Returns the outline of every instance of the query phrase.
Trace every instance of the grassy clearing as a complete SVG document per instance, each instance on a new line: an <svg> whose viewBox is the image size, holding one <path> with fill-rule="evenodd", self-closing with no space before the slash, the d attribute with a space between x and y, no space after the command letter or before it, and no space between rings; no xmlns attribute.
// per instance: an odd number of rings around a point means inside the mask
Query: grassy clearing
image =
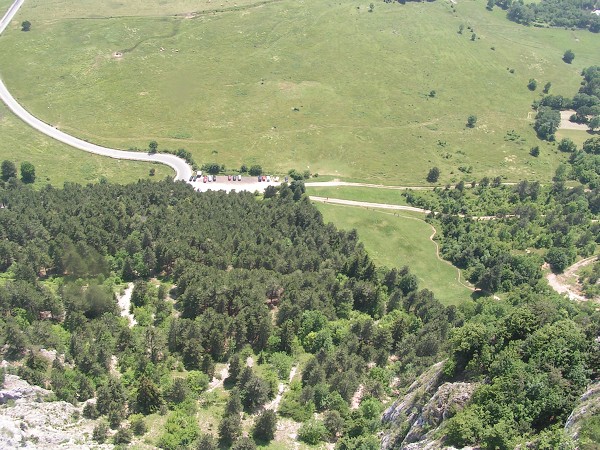
<svg viewBox="0 0 600 450"><path fill-rule="evenodd" d="M472 177L504 175L507 179L534 178L549 180L562 155L547 150L552 147L542 142L542 158L532 158L529 147L540 144L531 128L530 103L539 96L526 88L529 78L552 82L552 93L572 96L579 86L581 68L597 63L600 41L592 32L529 28L506 21L503 11L487 12L483 1L459 3L453 13L448 2L397 4L377 4L373 13L367 13L368 3L344 1L329 4L312 0L301 3L284 0L250 8L200 15L193 19L172 16L203 8L188 0L149 3L147 18L137 7L141 0L122 6L114 2L60 0L46 1L27 1L0 43L0 73L16 96L36 115L68 132L99 143L119 148L144 147L154 138L163 147L183 147L193 152L197 162L218 161L228 166L259 163L269 170L283 172L291 167L346 178L393 184L422 184L429 167L436 165L442 169L441 183ZM459 24L472 25L479 39L470 41L470 33L457 34ZM22 34L15 25L26 18L33 22L32 32ZM560 57L568 47L577 55L572 65L564 64ZM479 116L474 130L464 127L469 114ZM104 19L75 19L80 16L112 16ZM112 53L122 50L123 58L113 58Z"/></svg>
<svg viewBox="0 0 600 450"><path fill-rule="evenodd" d="M19 168L21 161L29 161L33 163L36 169L36 181L33 186L39 187L49 184L61 187L65 181L85 184L98 182L103 178L116 183L127 183L142 178L148 178L150 169L155 168L154 179L161 179L167 176L172 177L175 173L165 165L118 160L94 155L75 149L53 140L33 130L8 111L4 105L0 102L0 127L2 135L0 142L0 160L13 160Z"/></svg>
<svg viewBox="0 0 600 450"><path fill-rule="evenodd" d="M564 138L568 138L572 140L577 146L581 148L582 144L587 140L594 137L594 136L598 136L598 133L592 133L587 131L579 130L566 130L558 130L556 134L556 138L557 142Z"/></svg>
<svg viewBox="0 0 600 450"><path fill-rule="evenodd" d="M350 200L401 205L407 205L406 199L402 196L403 190L396 190L376 188L362 187L336 186L338 187L307 187L306 190L309 195Z"/></svg>
<svg viewBox="0 0 600 450"><path fill-rule="evenodd" d="M421 215L402 213L397 216L390 212L325 204L316 204L317 208L322 212L325 221L334 223L341 229L356 229L367 250L376 263L391 267L401 267L407 264L413 273L419 278L420 287L429 289L435 293L436 297L445 304L457 304L470 297L470 291L457 282L457 269L436 257L435 245L429 238L433 232L430 225L420 219Z"/></svg>

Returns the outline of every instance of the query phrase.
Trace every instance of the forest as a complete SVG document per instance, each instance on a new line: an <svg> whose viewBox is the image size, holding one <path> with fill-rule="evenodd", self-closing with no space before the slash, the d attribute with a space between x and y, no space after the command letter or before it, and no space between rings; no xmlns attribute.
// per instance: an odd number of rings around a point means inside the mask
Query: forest
<svg viewBox="0 0 600 450"><path fill-rule="evenodd" d="M488 9L496 5L507 11L507 18L512 21L526 25L542 25L573 28L588 29L592 32L596 33L600 32L600 17L592 13L600 7L595 0L580 1L576 0L543 0L538 3L529 3L525 4L523 1L503 0L490 0L488 3Z"/></svg>
<svg viewBox="0 0 600 450"><path fill-rule="evenodd" d="M0 290L0 344L10 372L52 390L56 398L76 404L87 400L83 415L98 420L93 439L125 446L136 436L146 434L148 417L158 414L167 418L156 445L166 449L254 448L273 440L277 421L285 417L301 424L297 438L308 444L331 441L339 449L378 449L382 408L431 365L443 360L445 380L475 380L480 384L471 402L448 422L444 432L448 443L507 449L526 441L545 449L548 442L568 442L560 427L591 380L598 378L600 355L595 339L600 333L600 313L587 305L575 305L551 292L540 280L541 257L513 251L531 244L533 232L543 226L550 230L538 247L571 248L573 253L590 254L600 235L589 217L598 213L598 192L569 189L557 181L550 191L533 183L513 189L487 186L479 195L498 199L459 207L475 213L488 204L522 208L524 218L502 219L498 238L484 227L493 222L443 217L443 254L458 265L467 265L470 277L485 289L509 292L503 301L477 295L458 306L445 306L429 291L420 289L409 267L395 268L377 267L365 251L355 231L344 232L325 222L304 193L302 181L285 184L258 197L249 193L195 192L186 183L167 181L129 184L65 185L62 190L47 186L38 192L18 182L7 182L0 190L0 266L3 281ZM134 283L131 299L134 324L120 313L115 296L127 281ZM289 378L292 367L298 370L276 413L265 406L276 396L278 383ZM230 364L222 398L207 389L217 376L216 365ZM219 425L210 431L195 419L197 413L213 410ZM477 233L481 247L468 249L466 236ZM52 363L41 349L57 351ZM514 227L524 231L512 242ZM456 190L435 192L443 203L443 196ZM568 213L568 220L556 218L558 213ZM252 424L242 435L242 422ZM407 431L396 430L396 440ZM360 390L359 405L352 405Z"/></svg>

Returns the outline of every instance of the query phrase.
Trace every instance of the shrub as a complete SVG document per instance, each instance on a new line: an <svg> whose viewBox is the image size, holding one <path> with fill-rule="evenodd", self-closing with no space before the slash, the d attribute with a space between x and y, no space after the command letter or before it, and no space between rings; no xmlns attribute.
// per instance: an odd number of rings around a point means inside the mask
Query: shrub
<svg viewBox="0 0 600 450"><path fill-rule="evenodd" d="M252 165L249 170L249 174L252 176L255 176L262 175L263 171L262 167L259 165Z"/></svg>
<svg viewBox="0 0 600 450"><path fill-rule="evenodd" d="M312 419L302 425L298 432L298 438L302 441L310 445L315 445L326 438L328 431L322 421Z"/></svg>

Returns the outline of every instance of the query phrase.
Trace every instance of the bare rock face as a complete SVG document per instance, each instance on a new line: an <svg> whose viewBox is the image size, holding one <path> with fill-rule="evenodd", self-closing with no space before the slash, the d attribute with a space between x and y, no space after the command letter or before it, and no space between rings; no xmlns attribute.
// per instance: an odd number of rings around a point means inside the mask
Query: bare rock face
<svg viewBox="0 0 600 450"><path fill-rule="evenodd" d="M443 361L433 366L412 384L403 398L398 400L384 412L383 423L392 423L391 431L384 433L382 440L382 449L422 450L447 448L439 441L433 438L436 431L443 421L455 414L456 411L462 409L471 398L477 385L470 383L444 383L440 385L442 370L444 362Z"/></svg>
<svg viewBox="0 0 600 450"><path fill-rule="evenodd" d="M6 375L4 387L0 392L0 448L65 449L112 448L112 445L97 445L91 438L95 422L81 418L81 409L63 401L48 402L44 399L52 392L30 384L14 375Z"/></svg>
<svg viewBox="0 0 600 450"><path fill-rule="evenodd" d="M582 422L586 419L600 414L600 381L597 381L589 386L586 392L581 397L577 405L565 423L565 431L576 441L578 438L579 432Z"/></svg>

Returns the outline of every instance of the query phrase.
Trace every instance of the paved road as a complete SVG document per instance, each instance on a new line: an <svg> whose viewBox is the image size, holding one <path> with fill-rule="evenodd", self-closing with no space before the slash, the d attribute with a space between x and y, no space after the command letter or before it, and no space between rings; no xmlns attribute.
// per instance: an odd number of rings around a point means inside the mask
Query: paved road
<svg viewBox="0 0 600 450"><path fill-rule="evenodd" d="M133 160L162 163L167 165L174 169L176 173L175 180L183 180L187 182L192 174L192 170L186 161L173 155L165 154L150 154L117 150L93 144L65 133L42 121L35 117L23 108L14 98L10 93L2 81L0 79L0 98L8 107L12 112L29 125L35 129L52 138L75 148L88 152L117 159ZM0 34L6 28L25 0L15 0L0 22Z"/></svg>

